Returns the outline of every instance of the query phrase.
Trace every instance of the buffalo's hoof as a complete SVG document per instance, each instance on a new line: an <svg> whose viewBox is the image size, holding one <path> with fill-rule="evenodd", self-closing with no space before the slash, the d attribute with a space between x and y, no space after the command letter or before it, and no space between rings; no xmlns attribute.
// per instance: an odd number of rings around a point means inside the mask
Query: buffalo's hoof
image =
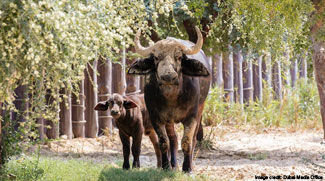
<svg viewBox="0 0 325 181"><path fill-rule="evenodd" d="M169 162L164 163L162 164L162 168L165 170L169 170L171 167Z"/></svg>
<svg viewBox="0 0 325 181"><path fill-rule="evenodd" d="M123 164L123 169L125 170L129 170L130 169L130 165L126 164Z"/></svg>
<svg viewBox="0 0 325 181"><path fill-rule="evenodd" d="M182 171L186 173L192 174L190 173L192 173L192 169L189 167L183 167Z"/></svg>

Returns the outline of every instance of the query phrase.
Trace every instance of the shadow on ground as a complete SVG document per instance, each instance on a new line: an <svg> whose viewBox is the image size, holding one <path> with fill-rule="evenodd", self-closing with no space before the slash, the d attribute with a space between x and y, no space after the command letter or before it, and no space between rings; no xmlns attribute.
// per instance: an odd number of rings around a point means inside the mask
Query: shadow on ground
<svg viewBox="0 0 325 181"><path fill-rule="evenodd" d="M120 168L104 168L101 172L99 177L99 181L117 181L115 180L124 181L128 181L132 180L133 181L154 180L154 181L167 180L178 178L182 175L181 174L174 171L166 171L158 169L140 169L124 170Z"/></svg>

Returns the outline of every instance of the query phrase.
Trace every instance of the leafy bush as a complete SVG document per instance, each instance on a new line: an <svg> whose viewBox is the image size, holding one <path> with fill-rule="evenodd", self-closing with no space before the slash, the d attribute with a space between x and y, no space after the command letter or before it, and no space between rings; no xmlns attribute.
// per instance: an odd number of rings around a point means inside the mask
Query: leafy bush
<svg viewBox="0 0 325 181"><path fill-rule="evenodd" d="M316 84L313 80L307 81L303 79L299 79L295 88L287 87L284 88L284 94L282 102L277 100L272 100L272 92L269 87L263 90L263 100L245 105L241 105L238 103L228 103L223 101L223 91L219 88L213 88L210 93L207 99L203 116L204 123L207 125L227 124L237 126L249 124L255 125L263 127L267 126L285 126L289 125L295 127L314 128L320 126L321 121L319 106L319 98Z"/></svg>

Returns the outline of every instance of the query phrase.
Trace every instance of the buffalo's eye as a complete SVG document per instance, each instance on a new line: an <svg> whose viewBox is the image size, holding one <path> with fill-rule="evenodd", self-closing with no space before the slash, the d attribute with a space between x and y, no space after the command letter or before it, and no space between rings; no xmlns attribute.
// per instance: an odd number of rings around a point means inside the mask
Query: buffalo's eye
<svg viewBox="0 0 325 181"><path fill-rule="evenodd" d="M108 100L108 105L111 106L113 106L114 102L115 101L111 100L109 102Z"/></svg>

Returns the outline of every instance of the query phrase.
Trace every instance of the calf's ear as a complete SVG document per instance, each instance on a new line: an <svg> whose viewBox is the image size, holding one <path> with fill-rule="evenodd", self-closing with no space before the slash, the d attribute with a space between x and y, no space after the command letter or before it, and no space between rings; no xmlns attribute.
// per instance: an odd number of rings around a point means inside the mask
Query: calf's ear
<svg viewBox="0 0 325 181"><path fill-rule="evenodd" d="M109 108L108 103L107 101L103 101L98 103L97 104L94 108L95 109L93 110L104 111L108 110L108 106Z"/></svg>
<svg viewBox="0 0 325 181"><path fill-rule="evenodd" d="M123 102L123 105L125 109L131 109L137 107L137 104L131 100L127 99L126 98Z"/></svg>
<svg viewBox="0 0 325 181"><path fill-rule="evenodd" d="M186 75L193 76L209 76L209 72L205 66L199 61L195 59L189 59L185 56L184 55L181 61L182 73Z"/></svg>
<svg viewBox="0 0 325 181"><path fill-rule="evenodd" d="M129 74L142 75L148 74L152 72L155 68L154 59L154 55L152 55L148 58L137 60L133 63L132 64L129 69L127 73Z"/></svg>

